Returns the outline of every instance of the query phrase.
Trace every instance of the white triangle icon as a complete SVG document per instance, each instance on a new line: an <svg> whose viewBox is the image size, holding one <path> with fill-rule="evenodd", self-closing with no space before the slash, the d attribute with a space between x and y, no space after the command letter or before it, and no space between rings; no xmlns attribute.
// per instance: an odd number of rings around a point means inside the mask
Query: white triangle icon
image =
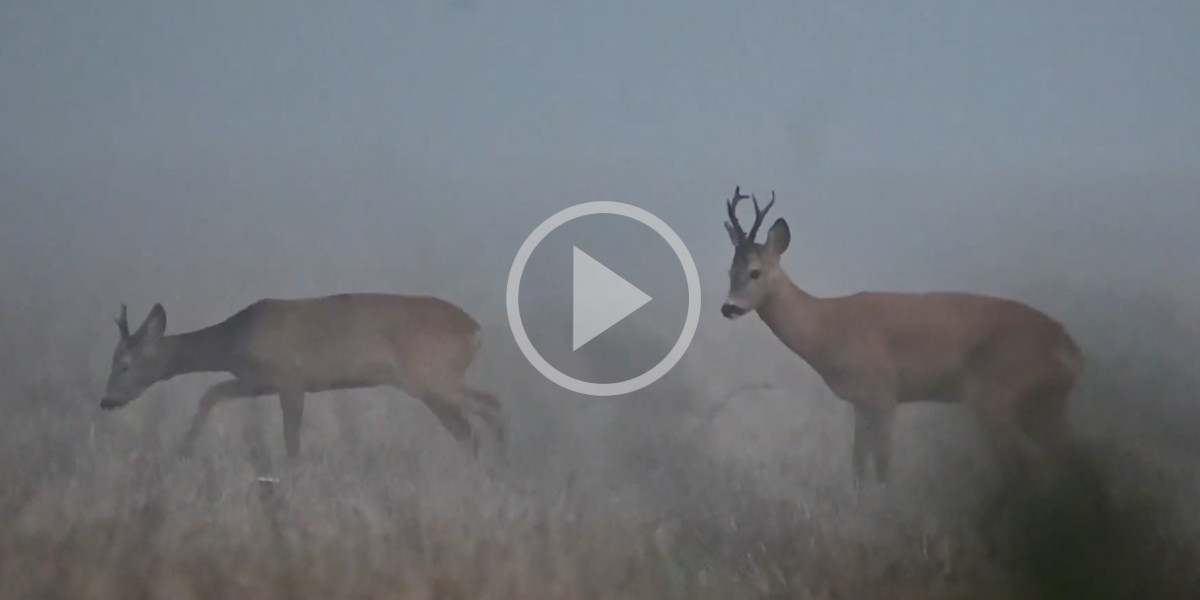
<svg viewBox="0 0 1200 600"><path fill-rule="evenodd" d="M573 324L572 351L576 350L631 314L650 301L651 297L576 247L573 247Z"/></svg>

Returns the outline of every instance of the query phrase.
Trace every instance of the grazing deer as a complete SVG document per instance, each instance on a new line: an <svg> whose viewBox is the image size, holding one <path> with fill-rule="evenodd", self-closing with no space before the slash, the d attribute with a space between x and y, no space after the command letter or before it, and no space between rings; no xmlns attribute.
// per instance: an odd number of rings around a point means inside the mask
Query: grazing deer
<svg viewBox="0 0 1200 600"><path fill-rule="evenodd" d="M965 401L977 415L990 447L999 460L1006 481L1001 493L984 513L988 521L1000 510L1030 473L1022 444L1027 436L1062 463L1078 471L1092 491L1103 494L1100 479L1076 449L1066 417L1068 397L1083 366L1082 352L1060 323L1033 308L1013 300L956 292L915 293L863 292L841 297L817 298L793 283L779 262L790 243L790 228L782 217L774 221L761 245L754 239L775 197L761 211L755 197L740 194L740 185L726 204L729 221L725 225L735 250L729 273L730 287L720 314L732 320L754 310L779 340L813 368L837 397L853 405L855 415L852 464L855 488L864 477L868 458L873 458L876 477L884 485L888 481L893 423L898 404L921 401L948 402ZM736 218L737 204L748 197L754 203L755 221L747 234Z"/></svg>
<svg viewBox="0 0 1200 600"><path fill-rule="evenodd" d="M203 394L179 449L187 457L214 406L230 400L277 393L282 410L285 447L289 458L298 457L305 393L392 385L421 400L459 443L468 444L473 455L478 456L478 441L464 411L480 416L493 431L498 442L503 443L499 401L493 395L466 387L462 379L481 345L480 325L459 307L436 297L362 293L300 299L265 299L257 301L220 323L187 333L166 335L166 313L161 304L156 304L136 332L130 333L124 304L117 322L120 334L100 408L111 411L135 400L154 384L187 373L228 372L234 377L214 385Z"/></svg>

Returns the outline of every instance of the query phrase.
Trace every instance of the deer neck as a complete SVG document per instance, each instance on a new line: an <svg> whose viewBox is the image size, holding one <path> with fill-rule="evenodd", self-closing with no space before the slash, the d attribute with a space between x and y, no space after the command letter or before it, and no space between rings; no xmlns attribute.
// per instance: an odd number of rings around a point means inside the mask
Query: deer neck
<svg viewBox="0 0 1200 600"><path fill-rule="evenodd" d="M757 310L758 315L779 340L794 352L810 363L819 362L824 349L821 336L824 307L822 300L804 291L785 276L766 298Z"/></svg>
<svg viewBox="0 0 1200 600"><path fill-rule="evenodd" d="M165 380L181 375L193 373L230 371L231 365L231 347L226 332L218 326L213 326L191 332L167 336L162 339L167 357L167 370Z"/></svg>

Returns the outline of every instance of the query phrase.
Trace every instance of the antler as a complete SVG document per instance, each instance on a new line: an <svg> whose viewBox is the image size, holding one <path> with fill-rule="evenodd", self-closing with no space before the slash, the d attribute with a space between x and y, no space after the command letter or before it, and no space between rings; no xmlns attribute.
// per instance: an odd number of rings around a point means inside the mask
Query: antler
<svg viewBox="0 0 1200 600"><path fill-rule="evenodd" d="M775 194L772 190L772 198L765 208L760 209L756 197L752 194L748 196L740 194L740 185L735 187L733 198L726 203L731 226L740 243L753 242L766 214L771 208L775 201ZM739 202L747 198L751 199L755 212L755 220L748 234L741 227L736 216L736 208Z"/></svg>
<svg viewBox="0 0 1200 600"><path fill-rule="evenodd" d="M767 205L760 211L756 198L751 194L752 203L755 210L755 221L748 235L750 241L754 240L761 224L762 224L768 211L772 208L775 201L775 193L772 189L771 195L771 199Z"/></svg>
<svg viewBox="0 0 1200 600"><path fill-rule="evenodd" d="M115 320L120 332L121 337L126 340L130 338L130 334L128 326L126 305L122 303L119 317Z"/></svg>
<svg viewBox="0 0 1200 600"><path fill-rule="evenodd" d="M745 242L746 238L745 232L741 227L736 215L736 208L738 203L749 197L740 193L740 185L735 186L734 194L731 200L727 200L727 211L731 227L738 239L739 243Z"/></svg>

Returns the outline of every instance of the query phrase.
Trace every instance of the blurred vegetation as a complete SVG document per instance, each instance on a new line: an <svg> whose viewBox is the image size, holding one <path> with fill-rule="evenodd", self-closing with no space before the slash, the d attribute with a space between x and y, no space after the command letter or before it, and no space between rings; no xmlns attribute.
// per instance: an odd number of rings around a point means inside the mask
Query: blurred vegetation
<svg viewBox="0 0 1200 600"><path fill-rule="evenodd" d="M474 462L466 458L414 401L388 391L317 395L305 415L303 463L283 463L279 416L273 397L221 407L190 461L170 453L202 386L189 381L165 383L119 413L100 413L95 405L113 332L60 304L47 303L22 319L3 320L0 341L14 351L0 372L5 391L0 403L0 598L523 598L924 598L1200 598L1200 527L1194 510L1200 466L1194 445L1197 368L1193 359L1200 336L1180 310L1139 297L1035 291L1076 332L1089 354L1088 372L1076 400L1079 428L1113 488L1114 518L1099 524L1081 506L1067 479L1051 478L1013 512L994 555L979 541L972 520L995 481L986 457L962 408L922 407L904 417L898 435L896 486L856 496L849 488L848 412L805 369L753 326L701 334L701 350L660 383L623 402L596 406L496 374L521 362L515 350L497 342L481 379L498 388L518 426L507 463ZM596 360L617 360L615 347ZM738 388L765 379L770 387Z"/></svg>

